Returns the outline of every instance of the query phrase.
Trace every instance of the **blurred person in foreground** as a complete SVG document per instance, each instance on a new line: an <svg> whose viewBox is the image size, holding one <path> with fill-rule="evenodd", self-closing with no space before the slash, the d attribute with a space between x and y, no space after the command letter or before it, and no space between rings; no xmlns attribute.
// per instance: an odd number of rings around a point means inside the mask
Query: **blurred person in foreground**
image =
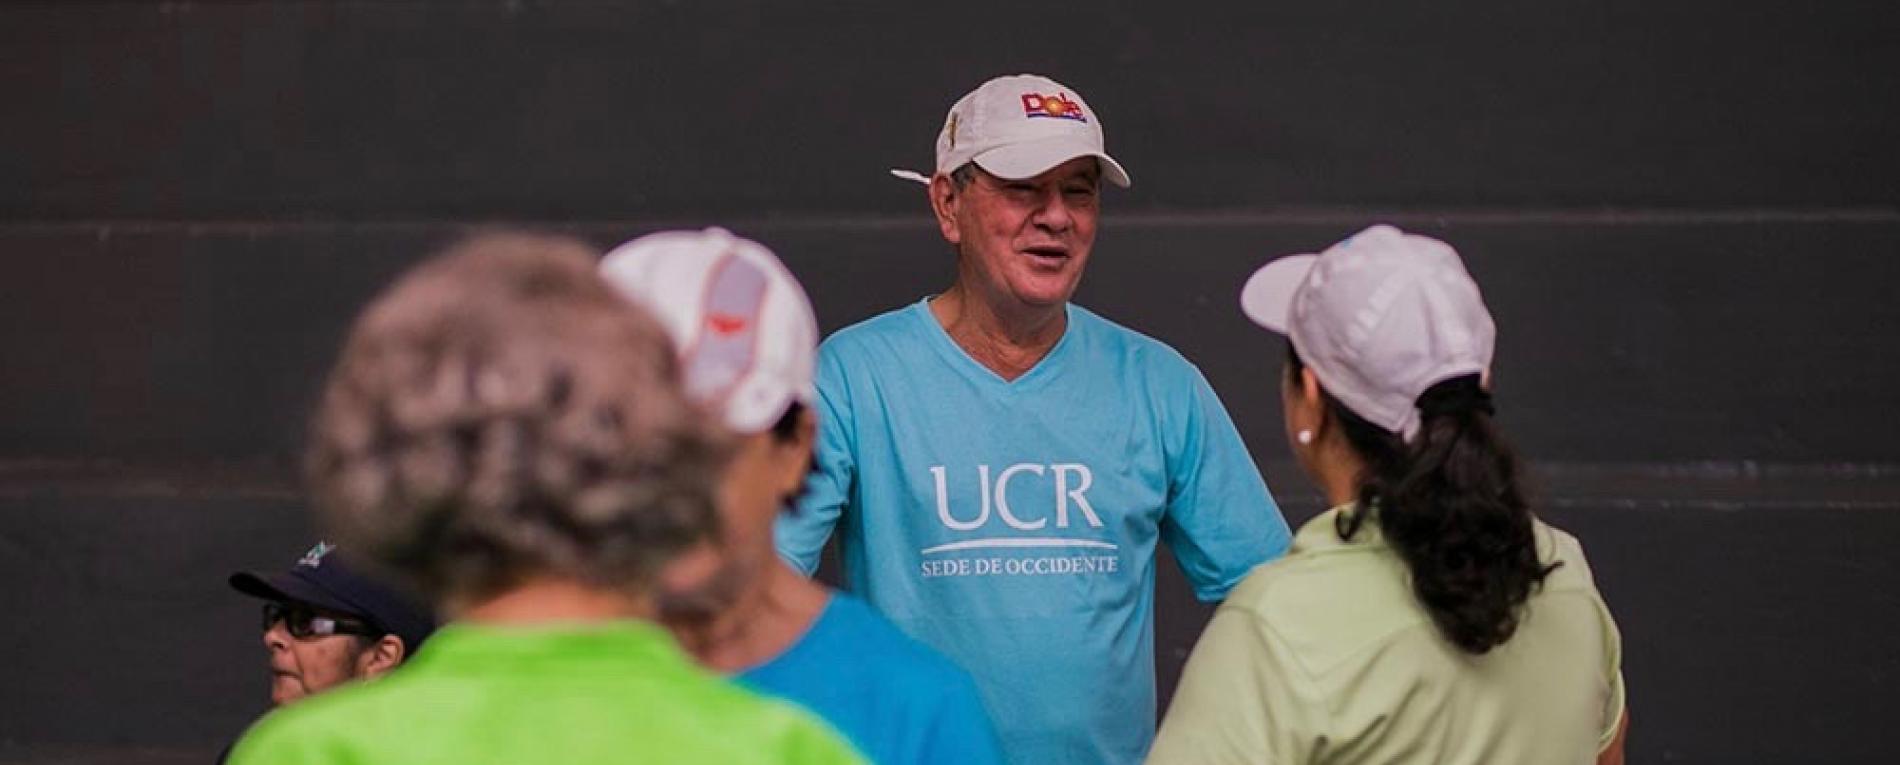
<svg viewBox="0 0 1900 765"><path fill-rule="evenodd" d="M600 280L591 250L563 239L491 234L410 270L359 317L327 385L313 428L306 467L320 514L344 547L414 582L451 622L431 636L429 649L379 682L341 689L274 712L247 734L231 755L237 765L304 763L861 763L849 745L808 712L740 689L697 667L655 620L658 590L691 587L717 564L715 484L730 447L680 388L677 362L662 327Z"/></svg>
<svg viewBox="0 0 1900 765"><path fill-rule="evenodd" d="M817 322L803 288L770 249L722 230L656 232L616 248L603 259L600 270L617 289L657 317L676 343L689 396L714 408L738 440L737 453L725 472L721 500L724 569L710 581L715 591L662 604L662 616L702 663L760 692L794 701L822 715L876 763L990 765L1002 762L993 728L970 677L947 659L897 630L862 601L833 591L803 576L777 557L773 542L773 522L799 493L811 466L815 431L813 370L817 344Z"/></svg>
<svg viewBox="0 0 1900 765"><path fill-rule="evenodd" d="M955 278L943 292L840 330L824 342L818 357L818 466L796 511L781 516L779 552L799 570L810 574L835 528L846 585L903 630L944 653L974 675L1010 760L1021 765L1129 765L1146 753L1155 728L1154 590L1160 544L1165 541L1199 601L1217 603L1252 566L1280 555L1290 539L1288 528L1222 404L1199 370L1172 348L1071 302L1093 254L1105 185L1129 186L1128 174L1105 150L1101 117L1075 90L1044 76L1018 75L990 79L953 104L937 136L935 172L904 176L922 181L941 236L955 255Z"/></svg>
<svg viewBox="0 0 1900 765"><path fill-rule="evenodd" d="M1289 556L1250 573L1219 608L1193 652L1148 760L1163 765L1211 763L1541 763L1621 763L1626 722L1619 633L1596 586L1578 540L1534 516L1519 485L1520 464L1495 423L1488 385L1496 325L1457 253L1445 243L1377 225L1323 252L1277 259L1258 270L1243 289L1242 308L1253 321L1290 339L1280 394L1288 440L1299 462L1334 507L1301 527Z"/></svg>

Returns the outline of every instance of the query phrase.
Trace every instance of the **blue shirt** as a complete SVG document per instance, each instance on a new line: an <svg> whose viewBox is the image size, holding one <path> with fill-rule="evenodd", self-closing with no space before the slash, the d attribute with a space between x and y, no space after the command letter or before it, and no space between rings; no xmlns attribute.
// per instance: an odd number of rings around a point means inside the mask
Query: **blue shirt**
<svg viewBox="0 0 1900 765"><path fill-rule="evenodd" d="M1070 305L1064 335L1041 362L1012 382L1004 380L963 353L922 302L836 332L820 349L817 465L797 512L781 517L776 533L781 556L810 573L833 526L840 528L843 569L849 587L902 628L972 672L1013 763L1132 763L1141 760L1154 733L1153 591L1156 541L1166 539L1201 601L1217 601L1252 567L1285 551L1290 532L1219 400L1196 368L1165 345Z"/></svg>
<svg viewBox="0 0 1900 765"><path fill-rule="evenodd" d="M894 765L926 764L995 765L1002 762L996 734L968 674L934 651L900 632L858 599L835 593L817 620L802 638L773 660L739 675L736 680L755 691L798 703L827 720L873 762Z"/></svg>

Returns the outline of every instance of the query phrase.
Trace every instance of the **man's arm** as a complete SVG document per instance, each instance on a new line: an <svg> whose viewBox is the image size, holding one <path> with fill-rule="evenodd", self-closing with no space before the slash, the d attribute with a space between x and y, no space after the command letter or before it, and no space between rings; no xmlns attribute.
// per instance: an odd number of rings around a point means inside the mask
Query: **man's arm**
<svg viewBox="0 0 1900 765"><path fill-rule="evenodd" d="M1282 555L1290 544L1289 528L1221 402L1199 371L1191 368L1191 388L1173 398L1171 421L1163 423L1168 433L1169 503L1161 525L1162 534L1194 588L1197 598L1204 602L1217 602L1254 566Z"/></svg>
<svg viewBox="0 0 1900 765"><path fill-rule="evenodd" d="M840 366L834 358L821 347L816 378L817 395L816 410L818 432L814 450L814 463L802 494L789 511L776 520L774 533L778 554L791 566L808 576L817 569L822 551L849 500L855 480L855 453L850 436L852 417Z"/></svg>

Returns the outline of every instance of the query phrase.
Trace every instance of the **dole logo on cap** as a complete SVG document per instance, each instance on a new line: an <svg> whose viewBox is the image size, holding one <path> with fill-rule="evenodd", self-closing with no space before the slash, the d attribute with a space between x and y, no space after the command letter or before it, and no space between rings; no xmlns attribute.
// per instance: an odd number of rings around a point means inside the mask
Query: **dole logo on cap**
<svg viewBox="0 0 1900 765"><path fill-rule="evenodd" d="M1087 121L1080 104L1068 98L1065 93L1047 96L1036 93L1025 93L1021 97L1026 118L1051 118L1070 119L1082 122Z"/></svg>

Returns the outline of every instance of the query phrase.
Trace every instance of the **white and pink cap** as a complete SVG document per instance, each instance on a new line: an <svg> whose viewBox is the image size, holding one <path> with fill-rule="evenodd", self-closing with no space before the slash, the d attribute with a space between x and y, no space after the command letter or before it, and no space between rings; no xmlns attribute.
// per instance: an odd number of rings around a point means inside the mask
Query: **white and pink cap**
<svg viewBox="0 0 1900 765"><path fill-rule="evenodd" d="M802 287L777 257L765 247L716 227L700 231L665 231L644 236L615 248L601 261L600 272L620 293L652 312L666 328L679 351L687 392L696 400L719 407L729 428L745 433L759 433L772 427L794 401L810 406L815 399L814 370L818 331L812 307Z"/></svg>
<svg viewBox="0 0 1900 765"><path fill-rule="evenodd" d="M1103 177L1119 187L1130 187L1130 177L1120 164L1106 153L1104 134L1100 120L1078 92L1044 76L1023 74L993 78L961 98L951 108L936 143L936 174L947 174L972 161L999 178L1018 180L1034 177L1076 157L1093 156L1099 160ZM929 183L929 177L913 171L893 169L897 177Z"/></svg>
<svg viewBox="0 0 1900 765"><path fill-rule="evenodd" d="M1440 240L1406 233L1389 225L1375 225L1319 253L1280 257L1257 270L1245 284L1241 297L1242 310L1255 323L1286 336L1325 389L1354 413L1410 441L1419 428L1418 398L1431 386L1449 378L1489 372L1495 345L1495 325L1478 288L1455 250Z"/></svg>

